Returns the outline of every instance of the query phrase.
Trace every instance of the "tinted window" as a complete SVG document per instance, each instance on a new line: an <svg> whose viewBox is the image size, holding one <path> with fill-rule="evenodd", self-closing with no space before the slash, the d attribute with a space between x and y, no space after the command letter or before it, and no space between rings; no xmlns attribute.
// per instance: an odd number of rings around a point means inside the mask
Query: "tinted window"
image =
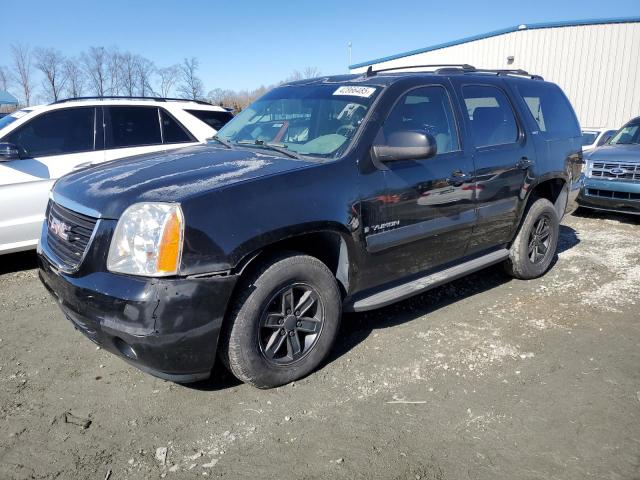
<svg viewBox="0 0 640 480"><path fill-rule="evenodd" d="M406 94L394 107L383 127L383 133L386 140L393 132L402 131L420 131L432 135L436 140L438 153L444 153L459 150L459 143L456 125L449 98L444 88L434 86L415 89Z"/></svg>
<svg viewBox="0 0 640 480"><path fill-rule="evenodd" d="M113 107L106 107L108 129L106 133L107 148L118 148L160 144L162 143L158 113L158 109L154 107L145 107L111 106Z"/></svg>
<svg viewBox="0 0 640 480"><path fill-rule="evenodd" d="M598 136L599 132L589 132L583 131L582 134L582 142L584 146L593 144Z"/></svg>
<svg viewBox="0 0 640 480"><path fill-rule="evenodd" d="M581 135L579 127L575 115L571 106L559 87L552 84L535 81L520 84L518 88L539 128L547 137L554 138L558 138L577 137Z"/></svg>
<svg viewBox="0 0 640 480"><path fill-rule="evenodd" d="M598 146L601 146L608 142L616 132L615 130L607 130L601 137L598 141Z"/></svg>
<svg viewBox="0 0 640 480"><path fill-rule="evenodd" d="M16 144L23 148L32 157L61 154L67 154L94 150L94 108L89 108L75 108L51 111L38 116L5 137L3 141Z"/></svg>
<svg viewBox="0 0 640 480"><path fill-rule="evenodd" d="M471 125L472 136L476 147L506 144L515 142L518 137L518 129L512 108L506 96L500 89L490 86L464 86L463 93L467 112Z"/></svg>
<svg viewBox="0 0 640 480"><path fill-rule="evenodd" d="M214 129L217 130L221 129L223 126L233 118L232 114L228 112L215 111L203 110L185 110L189 113L205 123Z"/></svg>
<svg viewBox="0 0 640 480"><path fill-rule="evenodd" d="M172 143L191 142L196 140L191 135L186 132L183 128L172 116L162 109L160 109L162 123L163 143Z"/></svg>

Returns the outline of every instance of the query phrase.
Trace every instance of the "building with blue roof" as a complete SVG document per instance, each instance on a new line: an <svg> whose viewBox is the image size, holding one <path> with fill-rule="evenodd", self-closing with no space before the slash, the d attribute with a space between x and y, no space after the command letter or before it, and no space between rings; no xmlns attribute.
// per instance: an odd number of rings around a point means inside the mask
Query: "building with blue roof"
<svg viewBox="0 0 640 480"><path fill-rule="evenodd" d="M640 17L627 18L615 18L524 24L362 62L350 66L350 70L355 73L364 72L370 66L378 68L404 67L412 65L451 64L469 64L478 68L501 69L521 69L541 76L560 85L571 101L583 127L618 127L634 116L640 115Z"/></svg>

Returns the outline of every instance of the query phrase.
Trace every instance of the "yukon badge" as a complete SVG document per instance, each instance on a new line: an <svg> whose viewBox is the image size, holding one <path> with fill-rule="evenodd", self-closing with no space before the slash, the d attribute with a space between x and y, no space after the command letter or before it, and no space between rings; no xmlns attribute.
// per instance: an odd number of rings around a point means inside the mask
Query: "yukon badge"
<svg viewBox="0 0 640 480"><path fill-rule="evenodd" d="M49 231L58 237L64 240L69 241L69 234L71 227L60 220L50 215L49 220Z"/></svg>

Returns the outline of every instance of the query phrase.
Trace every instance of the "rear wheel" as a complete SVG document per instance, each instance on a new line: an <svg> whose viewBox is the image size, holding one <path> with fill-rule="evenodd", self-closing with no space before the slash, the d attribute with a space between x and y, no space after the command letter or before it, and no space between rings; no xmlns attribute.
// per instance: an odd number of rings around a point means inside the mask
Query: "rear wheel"
<svg viewBox="0 0 640 480"><path fill-rule="evenodd" d="M317 367L327 356L337 335L341 314L341 296L335 278L329 269L317 259L306 255L284 254L265 262L262 267L244 279L238 298L222 332L220 351L222 360L237 378L260 388L270 388L285 384L305 376Z"/></svg>
<svg viewBox="0 0 640 480"><path fill-rule="evenodd" d="M536 278L544 274L549 268L556 254L559 230L559 222L558 215L553 205L549 200L542 198L534 200L528 209L526 216L516 237L510 249L509 258L505 263L505 267L508 273L517 278L524 279Z"/></svg>

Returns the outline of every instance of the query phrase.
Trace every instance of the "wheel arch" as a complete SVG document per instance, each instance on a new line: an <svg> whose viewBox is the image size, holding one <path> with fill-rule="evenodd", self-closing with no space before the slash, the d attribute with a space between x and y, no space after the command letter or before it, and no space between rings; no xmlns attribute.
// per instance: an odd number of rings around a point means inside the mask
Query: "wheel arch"
<svg viewBox="0 0 640 480"><path fill-rule="evenodd" d="M350 235L345 229L337 226L327 228L306 230L266 243L243 256L232 270L232 273L242 276L255 268L263 261L280 252L289 251L309 255L323 262L335 276L343 297L349 292L351 274L350 270L353 248L353 243Z"/></svg>

